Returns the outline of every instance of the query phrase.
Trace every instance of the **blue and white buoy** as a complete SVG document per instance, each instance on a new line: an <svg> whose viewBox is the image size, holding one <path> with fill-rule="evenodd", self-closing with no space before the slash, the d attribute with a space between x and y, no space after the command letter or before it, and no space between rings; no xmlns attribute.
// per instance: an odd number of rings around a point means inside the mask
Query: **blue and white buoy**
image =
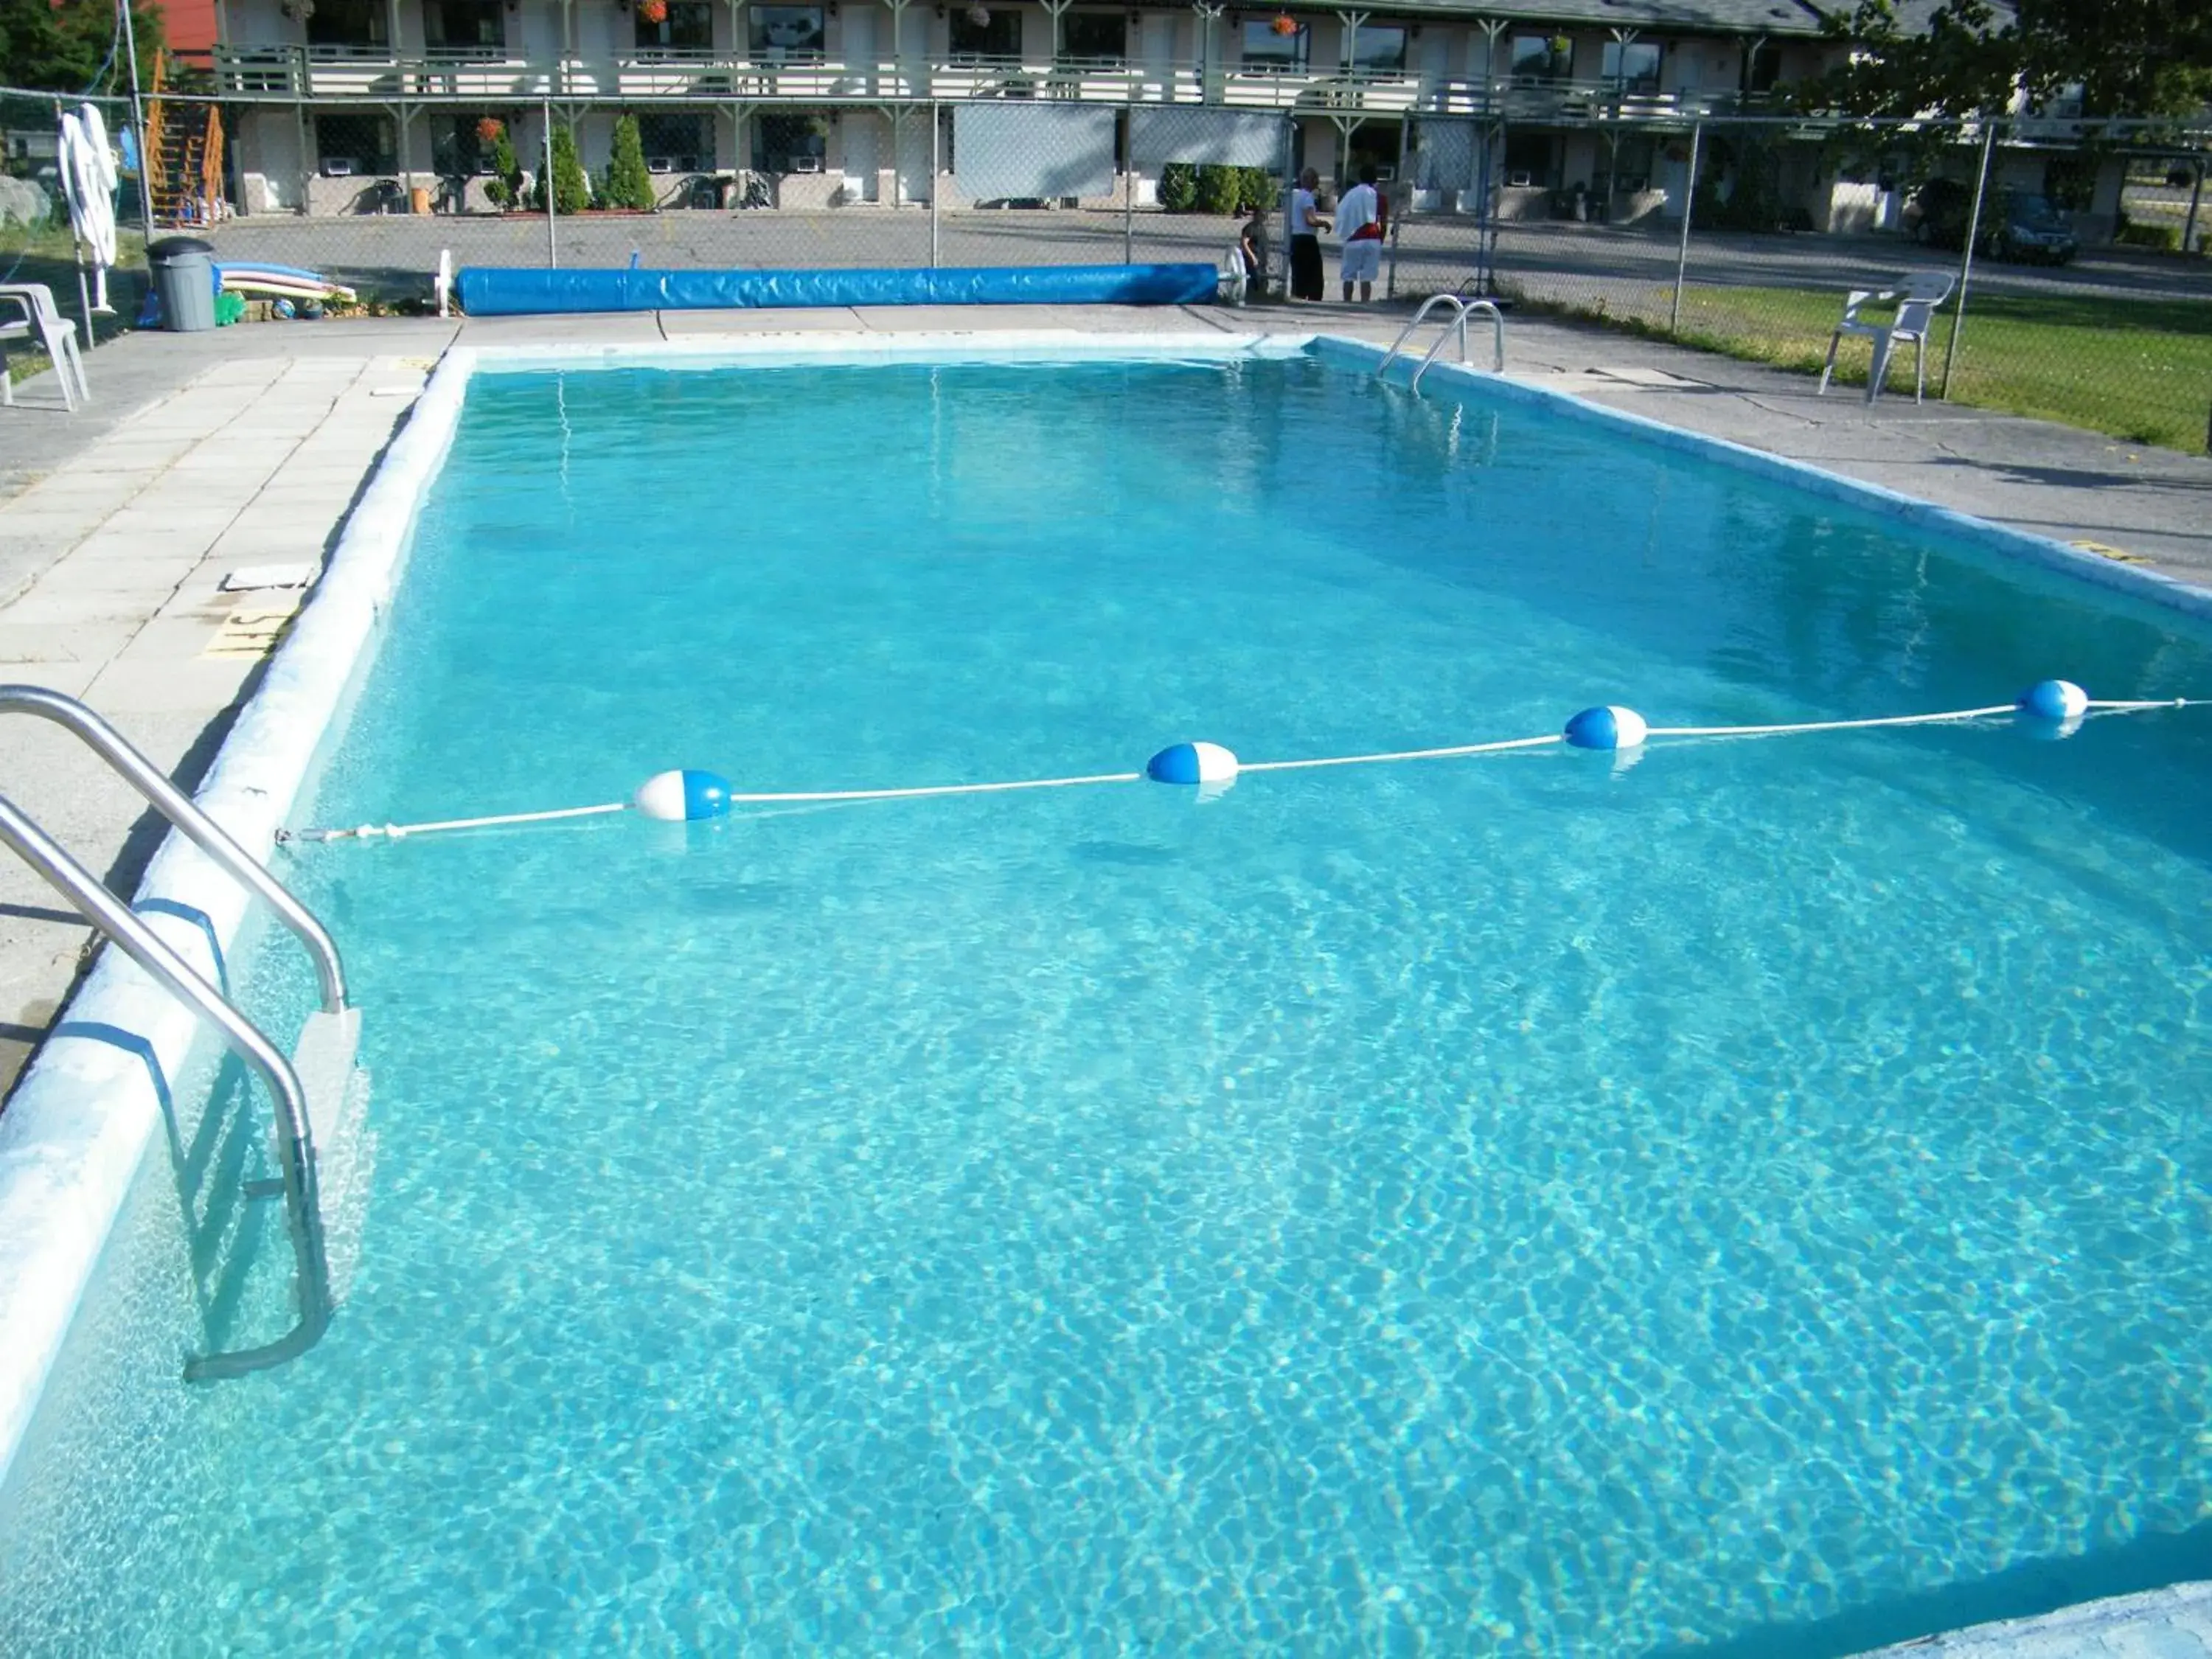
<svg viewBox="0 0 2212 1659"><path fill-rule="evenodd" d="M1586 750L1605 751L1638 748L1644 742L1648 731L1647 722L1635 711L1620 706L1601 706L1582 710L1567 721L1562 734L1567 744Z"/></svg>
<svg viewBox="0 0 2212 1659"><path fill-rule="evenodd" d="M1146 763L1146 776L1157 782L1196 787L1200 801L1209 801L1222 794L1235 784L1239 768L1236 755L1223 746L1207 742L1186 742L1174 744L1156 753Z"/></svg>
<svg viewBox="0 0 2212 1659"><path fill-rule="evenodd" d="M732 785L721 776L699 769L667 770L647 780L637 790L633 801L637 811L648 818L668 822L696 821L726 816L731 805Z"/></svg>
<svg viewBox="0 0 2212 1659"><path fill-rule="evenodd" d="M2021 696L2017 702L2021 711L2043 720L2061 722L2078 720L2087 713L2090 701L2085 690L2075 684L2061 679L2050 679L2037 683Z"/></svg>

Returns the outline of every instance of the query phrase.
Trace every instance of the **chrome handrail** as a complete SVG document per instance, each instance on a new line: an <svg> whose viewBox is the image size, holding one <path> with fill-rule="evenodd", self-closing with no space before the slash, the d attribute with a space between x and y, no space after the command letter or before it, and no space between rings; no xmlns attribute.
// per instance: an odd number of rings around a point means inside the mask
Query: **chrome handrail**
<svg viewBox="0 0 2212 1659"><path fill-rule="evenodd" d="M1468 301L1452 294L1437 294L1425 300L1387 350L1375 371L1377 380L1382 378L1407 341L1439 304L1450 307L1452 314L1444 331L1427 351L1410 380L1408 389L1417 392L1421 380L1448 343L1456 339L1462 364L1468 362L1467 327L1469 316L1480 313L1491 319L1493 330L1493 373L1502 373L1504 366L1504 333L1503 315L1496 305L1486 300Z"/></svg>
<svg viewBox="0 0 2212 1659"><path fill-rule="evenodd" d="M20 712L46 719L73 732L137 789L143 797L215 862L273 908L314 958L325 1012L343 1012L348 998L342 963L334 941L316 918L225 831L97 713L79 701L41 686L0 684L0 714Z"/></svg>
<svg viewBox="0 0 2212 1659"><path fill-rule="evenodd" d="M1381 379L1407 339L1439 304L1454 307L1455 315L1449 326L1456 327L1461 338L1463 356L1466 307L1456 295L1436 294L1425 300L1411 320L1403 327L1378 364L1376 374Z"/></svg>
<svg viewBox="0 0 2212 1659"><path fill-rule="evenodd" d="M215 1380L236 1376L288 1361L311 1348L328 1327L331 1313L331 1281L321 1218L314 1151L306 1097L289 1061L252 1022L195 972L171 946L4 795L0 795L0 838L138 966L221 1030L234 1051L259 1074L274 1099L280 1164L296 1274L300 1322L286 1336L258 1347L191 1358L185 1367L188 1381Z"/></svg>
<svg viewBox="0 0 2212 1659"><path fill-rule="evenodd" d="M1503 373L1504 363L1504 327L1502 314L1495 305L1486 300L1462 301L1457 316L1457 332L1460 347L1460 360L1463 366L1468 361L1466 335L1467 319L1479 311L1487 313L1493 324L1493 354L1492 374ZM1421 380L1450 335L1440 336L1413 376L1408 389L1417 392Z"/></svg>

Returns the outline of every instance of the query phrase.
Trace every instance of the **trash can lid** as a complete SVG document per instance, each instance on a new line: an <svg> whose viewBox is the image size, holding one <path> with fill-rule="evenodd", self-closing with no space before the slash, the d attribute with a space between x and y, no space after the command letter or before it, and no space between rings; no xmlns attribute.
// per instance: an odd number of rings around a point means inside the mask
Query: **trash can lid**
<svg viewBox="0 0 2212 1659"><path fill-rule="evenodd" d="M146 252L150 258L174 258L194 254L212 254L215 251L212 244L202 240L187 236L172 236L149 243Z"/></svg>

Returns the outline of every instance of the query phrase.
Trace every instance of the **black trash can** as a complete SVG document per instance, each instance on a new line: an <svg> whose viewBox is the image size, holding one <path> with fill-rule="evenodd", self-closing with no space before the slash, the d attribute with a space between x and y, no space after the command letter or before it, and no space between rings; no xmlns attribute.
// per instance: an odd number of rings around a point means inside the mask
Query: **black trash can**
<svg viewBox="0 0 2212 1659"><path fill-rule="evenodd" d="M164 327L168 331L197 331L216 327L213 245L192 237L172 236L148 244L147 253Z"/></svg>

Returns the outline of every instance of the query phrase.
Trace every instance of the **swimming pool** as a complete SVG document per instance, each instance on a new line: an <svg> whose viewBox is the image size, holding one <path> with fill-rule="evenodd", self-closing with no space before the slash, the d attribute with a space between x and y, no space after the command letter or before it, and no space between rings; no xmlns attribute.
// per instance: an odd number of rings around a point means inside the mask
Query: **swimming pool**
<svg viewBox="0 0 2212 1659"><path fill-rule="evenodd" d="M2202 1113L2210 725L2186 713L2098 721L2063 744L1998 726L1656 748L1633 767L1568 752L1245 779L1218 801L1147 786L297 849L289 870L349 951L374 1079L379 1173L348 1303L314 1353L271 1376L187 1391L173 1367L204 1324L266 1318L275 1273L235 1308L197 1305L166 1167L141 1183L0 1516L0 1628L30 1650L1451 1650L1609 1655L1731 1638L1759 1653L1834 1651L1948 1623L1973 1587L2046 1604L2115 1587L2207 1515L2208 1133ZM2212 685L2201 629L1881 514L1471 387L1421 403L1307 356L1289 360L484 374L423 513L385 642L301 823L419 819L617 799L663 766L700 764L766 789L1124 771L1178 737L1285 757L1525 735L1606 701L1682 724L1890 714L1992 702L2051 672L2106 695L2182 696ZM255 1006L307 1006L295 962L255 954Z"/></svg>

